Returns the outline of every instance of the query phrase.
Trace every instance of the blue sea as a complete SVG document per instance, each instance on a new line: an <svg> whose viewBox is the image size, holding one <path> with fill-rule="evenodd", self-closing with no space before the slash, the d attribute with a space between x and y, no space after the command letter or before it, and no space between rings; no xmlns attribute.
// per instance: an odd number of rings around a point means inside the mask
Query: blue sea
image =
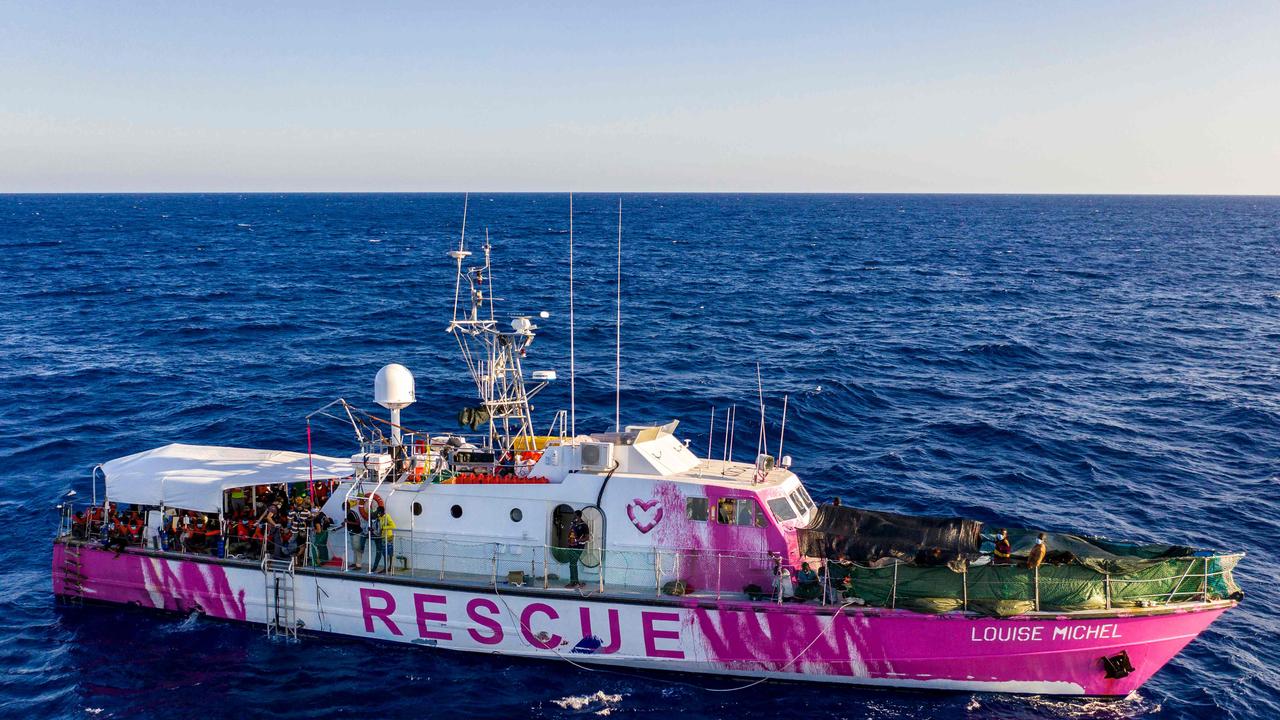
<svg viewBox="0 0 1280 720"><path fill-rule="evenodd" d="M758 431L756 363L763 379L770 446L776 450L784 395L789 396L784 450L815 497L868 507L1249 551L1237 574L1248 597L1128 700L1100 701L860 690L771 683L732 693L735 681L585 671L563 664L310 637L295 645L269 640L261 629L125 609L55 606L49 562L57 505L69 491L91 497L90 470L98 462L174 441L306 450L305 414L339 395L372 410L372 376L386 362L404 363L418 376L418 403L405 411L405 424L450 429L472 393L447 325L455 287L447 251L458 244L463 195L0 195L0 457L3 467L0 621L0 716L31 718L595 717L876 718L1280 718L1280 616L1275 612L1280 531L1280 198L818 195L624 195L621 412L632 421L681 419L680 433L705 453L710 408L738 404L737 455L753 457ZM555 369L562 378L535 402L540 425L568 403L567 195L472 194L466 228L474 250L487 231L493 247L500 309L550 313L525 369ZM578 429L603 430L612 426L617 195L574 197ZM317 451L349 452L342 426L316 425Z"/></svg>

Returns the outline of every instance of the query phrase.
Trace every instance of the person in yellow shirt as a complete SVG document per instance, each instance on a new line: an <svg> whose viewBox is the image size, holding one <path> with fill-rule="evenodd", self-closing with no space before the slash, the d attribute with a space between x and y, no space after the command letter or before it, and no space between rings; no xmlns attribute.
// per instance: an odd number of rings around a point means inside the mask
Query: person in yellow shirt
<svg viewBox="0 0 1280 720"><path fill-rule="evenodd" d="M384 572L390 573L394 555L393 542L394 532L396 525L392 519L381 506L376 508L370 521L369 528L373 543L373 560L369 572L377 572L385 560Z"/></svg>
<svg viewBox="0 0 1280 720"><path fill-rule="evenodd" d="M386 569L388 573L391 571L394 557L394 549L393 544L394 536L394 532L398 527L390 515L384 513L383 518L382 528L385 540L385 550L387 561L387 565Z"/></svg>

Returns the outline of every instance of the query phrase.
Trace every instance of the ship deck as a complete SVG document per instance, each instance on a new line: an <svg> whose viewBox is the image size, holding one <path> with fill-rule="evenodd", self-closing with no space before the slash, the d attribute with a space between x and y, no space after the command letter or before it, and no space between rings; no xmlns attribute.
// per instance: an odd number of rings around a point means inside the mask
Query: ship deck
<svg viewBox="0 0 1280 720"><path fill-rule="evenodd" d="M576 588L567 587L555 577L531 578L528 583L514 584L488 574L446 570L404 569L378 573L334 567L296 567L295 574L349 579L354 582L369 582L431 588L538 597L588 598L601 601L683 606L694 605L723 608L725 603L753 608L785 606L797 610L805 608L813 612L853 612L870 615L903 614L957 618L993 618L989 614L967 610L955 610L937 613L923 613L914 610L828 601L821 599L806 600L751 597L742 592L697 590L678 596L662 593L653 587L612 583L601 586L598 581ZM1008 617L1026 619L1095 619L1144 616L1191 612L1233 607L1239 603L1233 599L1200 599L1183 602L1173 602L1142 607L1123 607L1068 611L1030 611ZM129 547L122 552L158 558L218 565L262 572L263 564L255 559L224 558L135 547ZM75 540L64 536L54 542L101 550L100 543Z"/></svg>

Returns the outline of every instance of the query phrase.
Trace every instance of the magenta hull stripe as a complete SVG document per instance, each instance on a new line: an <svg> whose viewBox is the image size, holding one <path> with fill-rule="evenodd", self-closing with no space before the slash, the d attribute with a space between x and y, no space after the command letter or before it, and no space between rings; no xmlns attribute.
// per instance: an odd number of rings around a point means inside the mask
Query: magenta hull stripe
<svg viewBox="0 0 1280 720"><path fill-rule="evenodd" d="M1139 687L1232 604L1222 603L1162 612L1136 612L1084 619L1067 616L996 618L853 609L837 615L810 605L770 605L750 609L740 601L706 605L617 602L565 592L530 598L482 587L467 590L384 582L357 575L297 574L297 616L309 630L467 650L559 659L570 652L575 660L639 667L878 685L1059 694L1124 695ZM75 577L65 562L66 545L54 544L54 591L60 595L259 623L269 617L263 572L257 568L82 548ZM1126 651L1135 669L1125 678L1107 679L1101 658Z"/></svg>

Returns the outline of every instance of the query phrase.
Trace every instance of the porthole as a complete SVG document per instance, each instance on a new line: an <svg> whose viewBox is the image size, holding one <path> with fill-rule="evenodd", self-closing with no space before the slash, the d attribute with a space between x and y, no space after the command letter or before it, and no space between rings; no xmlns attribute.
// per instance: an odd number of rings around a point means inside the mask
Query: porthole
<svg viewBox="0 0 1280 720"><path fill-rule="evenodd" d="M522 511L518 508L513 508L510 512L510 517L512 521L517 523L521 521L523 517Z"/></svg>
<svg viewBox="0 0 1280 720"><path fill-rule="evenodd" d="M452 505L450 512L452 517L456 519L462 517L463 511L460 505Z"/></svg>
<svg viewBox="0 0 1280 720"><path fill-rule="evenodd" d="M412 511L414 516L420 516L422 512L422 506L420 502L415 501L412 506Z"/></svg>

